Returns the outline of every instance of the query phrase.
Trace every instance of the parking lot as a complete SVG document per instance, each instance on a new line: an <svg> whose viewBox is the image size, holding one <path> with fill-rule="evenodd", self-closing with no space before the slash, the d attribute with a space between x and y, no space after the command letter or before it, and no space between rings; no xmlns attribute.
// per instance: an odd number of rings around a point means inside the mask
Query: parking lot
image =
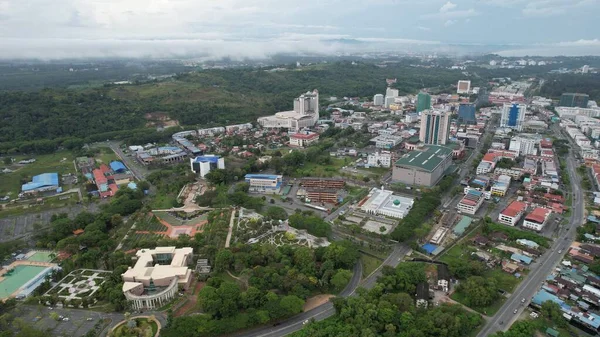
<svg viewBox="0 0 600 337"><path fill-rule="evenodd" d="M31 305L22 305L15 309L14 314L33 326L34 328L42 330L50 330L52 336L67 336L71 337L84 335L96 325L99 321L104 319L101 329L111 326L124 319L123 314L117 313L104 313L86 310L69 309L55 308L51 310L47 307ZM53 311L59 315L68 318L68 320L55 320L50 316Z"/></svg>

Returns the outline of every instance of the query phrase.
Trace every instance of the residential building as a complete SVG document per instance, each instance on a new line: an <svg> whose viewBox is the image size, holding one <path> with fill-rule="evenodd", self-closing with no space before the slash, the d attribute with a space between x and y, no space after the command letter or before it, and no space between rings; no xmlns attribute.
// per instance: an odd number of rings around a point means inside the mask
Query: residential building
<svg viewBox="0 0 600 337"><path fill-rule="evenodd" d="M525 212L527 208L527 204L523 202L519 201L514 201L506 207L498 216L498 222L505 225L511 226L515 226L521 218Z"/></svg>
<svg viewBox="0 0 600 337"><path fill-rule="evenodd" d="M293 105L294 109L290 111L279 112L272 116L261 117L256 121L264 128L286 128L292 131L297 131L304 128L314 126L319 118L319 94L316 89L311 92L308 92L299 96L298 98L294 99Z"/></svg>
<svg viewBox="0 0 600 337"><path fill-rule="evenodd" d="M339 196L338 189L310 188L306 188L306 194L307 202L314 203L325 203L336 204L342 201Z"/></svg>
<svg viewBox="0 0 600 337"><path fill-rule="evenodd" d="M302 178L301 183L302 186L307 189L315 188L318 189L341 189L345 186L345 181L340 179L326 178Z"/></svg>
<svg viewBox="0 0 600 337"><path fill-rule="evenodd" d="M258 174L245 174L245 182L249 184L249 192L265 193L270 194L275 194L280 192L282 185L282 175Z"/></svg>
<svg viewBox="0 0 600 337"><path fill-rule="evenodd" d="M400 136L388 135L383 134L385 135L379 135L376 137L370 140L370 142L375 143L376 148L381 149L385 149L389 150L401 143L404 138Z"/></svg>
<svg viewBox="0 0 600 337"><path fill-rule="evenodd" d="M358 207L363 211L369 214L380 215L402 219L407 215L414 203L415 199L396 195L394 195L392 191L374 188L370 191L369 195L359 202Z"/></svg>
<svg viewBox="0 0 600 337"><path fill-rule="evenodd" d="M523 174L523 171L519 169L515 169L495 168L494 170L494 174L497 175L506 175L514 179L520 179Z"/></svg>
<svg viewBox="0 0 600 337"><path fill-rule="evenodd" d="M526 108L526 104L521 104L514 103L510 104L504 104L503 106L501 118L500 127L509 128L513 129L517 131L522 131L523 123L525 118Z"/></svg>
<svg viewBox="0 0 600 337"><path fill-rule="evenodd" d="M492 195L497 196L503 197L506 193L507 192L510 185L511 177L506 175L501 175L497 177L495 182L493 186L491 187L490 191Z"/></svg>
<svg viewBox="0 0 600 337"><path fill-rule="evenodd" d="M303 132L290 135L290 141L289 145L293 147L306 147L312 144L317 142L319 139L319 135L318 133L310 132L306 131L308 132Z"/></svg>
<svg viewBox="0 0 600 337"><path fill-rule="evenodd" d="M471 85L471 81L467 80L459 80L457 84L457 94L469 94Z"/></svg>
<svg viewBox="0 0 600 337"><path fill-rule="evenodd" d="M386 90L386 92L385 96L388 97L394 97L394 98L399 96L399 92L398 89L389 88L389 86Z"/></svg>
<svg viewBox="0 0 600 337"><path fill-rule="evenodd" d="M464 103L459 105L458 114L458 119L459 123L464 124L477 124L476 113L475 104L471 103Z"/></svg>
<svg viewBox="0 0 600 337"><path fill-rule="evenodd" d="M443 176L452 163L452 149L443 146L431 145L427 145L421 149L412 151L406 154L397 160L393 166L392 181L399 182L410 185L417 185L430 187L436 185Z"/></svg>
<svg viewBox="0 0 600 337"><path fill-rule="evenodd" d="M373 98L373 105L376 106L383 106L384 104L384 95L380 94L375 94Z"/></svg>
<svg viewBox="0 0 600 337"><path fill-rule="evenodd" d="M387 168L391 167L391 162L392 156L391 152L387 151L380 151L369 154L367 160L367 164L371 167L383 167Z"/></svg>
<svg viewBox="0 0 600 337"><path fill-rule="evenodd" d="M476 214L476 213L483 203L485 199L485 197L482 192L472 189L461 199L462 200L458 203L457 208L459 212L472 215Z"/></svg>
<svg viewBox="0 0 600 337"><path fill-rule="evenodd" d="M531 212L526 216L522 227L537 231L541 231L547 222L551 214L551 210L546 208L538 207Z"/></svg>
<svg viewBox="0 0 600 337"><path fill-rule="evenodd" d="M450 279L450 273L447 266L444 264L438 264L437 267L437 281L438 289L444 292L448 292L449 291Z"/></svg>
<svg viewBox="0 0 600 337"><path fill-rule="evenodd" d="M563 93L560 99L559 106L564 107L575 107L586 108L588 107L589 95L580 93Z"/></svg>
<svg viewBox="0 0 600 337"><path fill-rule="evenodd" d="M395 104L395 101L396 97L392 96L386 96L384 102L384 107L388 109L392 107L391 106Z"/></svg>
<svg viewBox="0 0 600 337"><path fill-rule="evenodd" d="M450 119L451 113L446 111L436 110L423 110L421 118L421 127L419 133L420 141L426 144L439 145L445 145L448 141L450 133Z"/></svg>
<svg viewBox="0 0 600 337"><path fill-rule="evenodd" d="M420 92L417 96L416 112L418 113L425 110L431 109L431 96L428 94L424 92Z"/></svg>
<svg viewBox="0 0 600 337"><path fill-rule="evenodd" d="M59 191L59 180L58 173L44 173L32 177L32 181L22 185L21 189L22 193L27 194L31 194L50 191Z"/></svg>
<svg viewBox="0 0 600 337"><path fill-rule="evenodd" d="M217 134L220 134L225 132L225 128L223 127L214 127L212 128L198 129L197 131L197 135L200 136L213 136Z"/></svg>
<svg viewBox="0 0 600 337"><path fill-rule="evenodd" d="M135 310L146 309L155 309L163 306L175 297L180 289L188 289L193 279L192 270L187 266L192 262L193 256L193 249L189 247L182 248L170 247L157 247L154 249L141 249L136 252L137 260L134 267L130 267L121 275L123 282L122 290L131 307Z"/></svg>
<svg viewBox="0 0 600 337"><path fill-rule="evenodd" d="M517 152L517 154L522 156L533 155L537 155L538 151L537 146L541 141L541 137L534 135L529 135L524 134L513 137L510 142L509 150Z"/></svg>
<svg viewBox="0 0 600 337"><path fill-rule="evenodd" d="M205 155L203 156L199 156L194 158L190 158L191 171L203 177L207 174L214 169L225 169L224 158L217 155Z"/></svg>
<svg viewBox="0 0 600 337"><path fill-rule="evenodd" d="M574 120L576 116L600 117L600 108L596 107L589 108L571 107L559 107L561 106L555 108L556 111L560 118L565 119Z"/></svg>

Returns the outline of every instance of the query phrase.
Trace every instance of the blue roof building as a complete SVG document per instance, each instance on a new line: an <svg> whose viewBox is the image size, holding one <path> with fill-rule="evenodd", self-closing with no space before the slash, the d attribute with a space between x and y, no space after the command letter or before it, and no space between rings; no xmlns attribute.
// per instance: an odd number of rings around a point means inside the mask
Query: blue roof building
<svg viewBox="0 0 600 337"><path fill-rule="evenodd" d="M203 177L207 174L214 169L225 169L224 158L217 155L204 155L202 156L198 156L194 158L190 158L190 163L191 169L194 173L198 174Z"/></svg>
<svg viewBox="0 0 600 337"><path fill-rule="evenodd" d="M59 185L59 180L58 173L46 173L38 175L32 177L32 181L28 183L22 185L22 192L27 193L32 193L45 191L54 190L58 189Z"/></svg>
<svg viewBox="0 0 600 337"><path fill-rule="evenodd" d="M511 256L511 259L515 261L524 263L528 265L532 262L532 258L528 257L527 256L515 253L514 252Z"/></svg>
<svg viewBox="0 0 600 337"><path fill-rule="evenodd" d="M245 182L249 184L249 192L268 193L279 193L282 186L282 175L258 174L245 174Z"/></svg>
<svg viewBox="0 0 600 337"><path fill-rule="evenodd" d="M125 165L120 161L112 161L110 164L110 169L116 173L122 173L126 171L127 171L127 169Z"/></svg>

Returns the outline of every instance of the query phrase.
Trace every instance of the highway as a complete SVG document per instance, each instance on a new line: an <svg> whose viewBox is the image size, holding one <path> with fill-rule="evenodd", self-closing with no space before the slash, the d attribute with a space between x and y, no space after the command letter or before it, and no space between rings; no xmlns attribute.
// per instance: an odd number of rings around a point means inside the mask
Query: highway
<svg viewBox="0 0 600 337"><path fill-rule="evenodd" d="M576 171L577 164L571 152L567 158L567 168L571 181L571 185L573 197L573 203L571 217L569 223L561 228L557 239L545 253L535 261L527 278L523 281L506 301L499 311L493 317L488 320L486 326L479 332L478 337L483 337L488 336L500 330L505 331L520 315L533 296L541 287L547 277L561 260L570 245L576 236L576 228L582 224L584 220L584 210L585 206L583 202L584 198L583 191L580 186L580 178ZM520 303L523 298L527 299L525 303ZM517 314L513 312L517 308Z"/></svg>
<svg viewBox="0 0 600 337"><path fill-rule="evenodd" d="M279 337L287 335L299 330L303 327L303 322L312 319L319 321L335 315L335 310L331 302L326 303L309 311L302 313L282 322L278 325L259 328L234 335L236 336L257 337L261 336L272 337ZM344 297L353 296L358 286L369 289L375 285L377 278L381 276L381 268L385 265L395 267L404 256L409 253L411 249L407 246L403 244L396 244L392 252L379 268L361 282L360 281L362 274L362 267L360 263L356 264L353 271L353 276L349 283L339 296Z"/></svg>

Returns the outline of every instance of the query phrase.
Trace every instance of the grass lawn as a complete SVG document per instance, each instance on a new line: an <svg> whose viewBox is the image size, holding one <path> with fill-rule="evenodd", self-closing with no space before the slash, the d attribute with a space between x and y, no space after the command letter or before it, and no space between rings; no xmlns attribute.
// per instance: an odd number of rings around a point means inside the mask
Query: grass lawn
<svg viewBox="0 0 600 337"><path fill-rule="evenodd" d="M43 204L18 204L12 205L0 210L0 218L8 216L26 214L31 213L35 213L47 210L70 206L74 205L78 202L78 197L76 193L72 193L68 195L64 195L61 197L70 196L68 199L60 200L59 197L53 197L45 199Z"/></svg>
<svg viewBox="0 0 600 337"><path fill-rule="evenodd" d="M371 256L369 256L365 254L361 254L360 259L363 268L362 273L363 278L364 278L371 274L375 269L381 265L382 261Z"/></svg>
<svg viewBox="0 0 600 337"><path fill-rule="evenodd" d="M150 205L152 209L169 209L173 207L176 203L176 195L161 194L157 194L153 199L151 205Z"/></svg>
<svg viewBox="0 0 600 337"><path fill-rule="evenodd" d="M15 171L11 173L0 173L0 197L10 193L11 198L15 198L21 190L21 184L31 181L32 176L44 173L57 173L60 175L68 173L75 173L73 161L75 156L69 151L57 151L55 154L28 156L15 156L15 164L22 160L33 158L37 160L34 163L22 165L14 164L7 167Z"/></svg>
<svg viewBox="0 0 600 337"><path fill-rule="evenodd" d="M339 172L342 167L346 164L344 159L331 158L331 164L326 165L322 165L314 163L307 163L303 166L298 169L294 177L305 177L309 176L316 177L328 177L339 176Z"/></svg>
<svg viewBox="0 0 600 337"><path fill-rule="evenodd" d="M483 307L471 307L471 309L488 316L492 316L501 308L503 304L506 299L505 297L501 297L494 301L491 305ZM454 292L451 296L452 299L456 301L465 305L466 307L466 302L464 296L458 292Z"/></svg>
<svg viewBox="0 0 600 337"><path fill-rule="evenodd" d="M119 159L115 153L108 147L99 147L100 153L95 156L95 159L100 162L108 165L111 161L119 160Z"/></svg>
<svg viewBox="0 0 600 337"><path fill-rule="evenodd" d="M360 169L371 173L372 173L379 176L382 176L391 170L391 168L379 167L375 167L371 168L368 168Z"/></svg>

